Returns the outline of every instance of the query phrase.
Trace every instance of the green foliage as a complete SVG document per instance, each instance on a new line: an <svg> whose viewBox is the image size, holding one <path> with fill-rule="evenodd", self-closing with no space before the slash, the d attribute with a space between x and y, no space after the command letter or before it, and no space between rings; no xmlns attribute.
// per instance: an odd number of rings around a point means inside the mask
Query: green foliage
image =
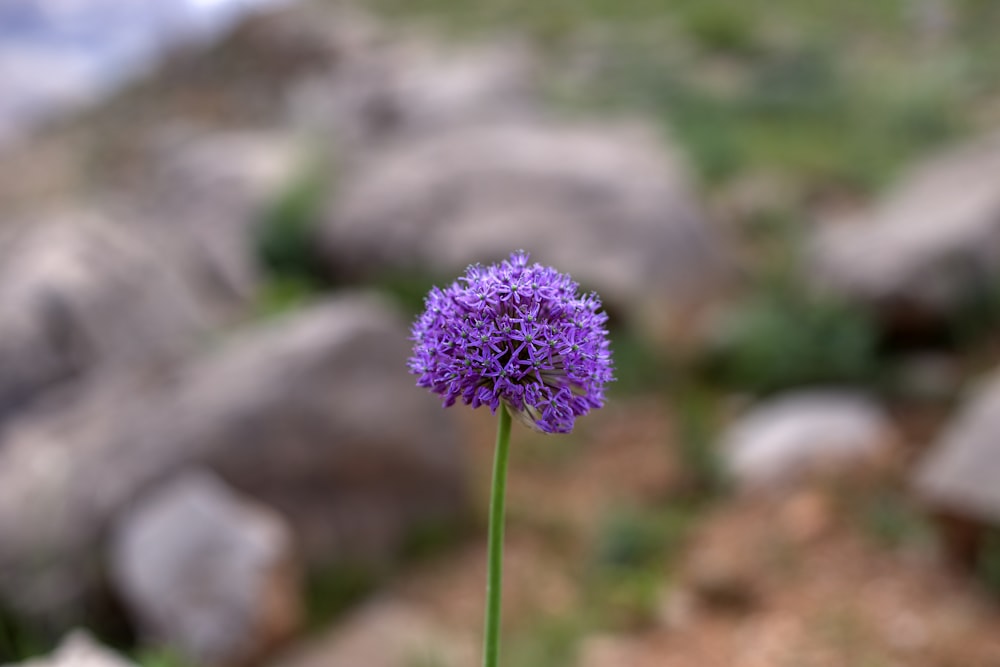
<svg viewBox="0 0 1000 667"><path fill-rule="evenodd" d="M313 164L301 173L261 214L255 229L254 246L256 257L267 275L282 283L292 283L317 288L323 285L327 280L322 261L316 248L315 232L326 200L330 180L329 169Z"/></svg>
<svg viewBox="0 0 1000 667"><path fill-rule="evenodd" d="M678 553L697 514L697 508L675 503L671 508L657 509L644 509L633 507L619 507L610 511L602 518L593 554L593 565L597 572L604 572L665 566Z"/></svg>
<svg viewBox="0 0 1000 667"><path fill-rule="evenodd" d="M975 566L976 575L990 593L1000 597L1000 529L992 528L986 531L979 546Z"/></svg>
<svg viewBox="0 0 1000 667"><path fill-rule="evenodd" d="M450 663L432 647L424 647L422 648L413 649L404 661L405 667L449 667Z"/></svg>
<svg viewBox="0 0 1000 667"><path fill-rule="evenodd" d="M141 667L195 667L191 662L182 656L175 650L164 647L147 647L136 652L133 656L133 661Z"/></svg>
<svg viewBox="0 0 1000 667"><path fill-rule="evenodd" d="M859 383L871 380L876 370L876 328L862 313L833 299L796 292L764 293L751 296L734 314L722 356L722 379L728 383L745 390L765 394L797 386L832 383Z"/></svg>
<svg viewBox="0 0 1000 667"><path fill-rule="evenodd" d="M589 604L592 609L599 611L598 623L615 627L633 628L648 626L655 618L665 581L673 564L677 561L691 528L700 514L700 505L676 503L669 508L658 509L627 507L619 507L609 512L603 519L594 545L586 583Z"/></svg>
<svg viewBox="0 0 1000 667"><path fill-rule="evenodd" d="M896 548L929 543L932 539L933 531L925 516L921 513L901 494L888 491L882 491L855 497L852 512L863 531L878 545L889 548Z"/></svg>
<svg viewBox="0 0 1000 667"><path fill-rule="evenodd" d="M352 606L370 594L381 580L383 573L370 566L360 563L347 563L330 566L307 576L304 598L306 613L306 627L311 630L319 630Z"/></svg>
<svg viewBox="0 0 1000 667"><path fill-rule="evenodd" d="M431 275L417 271L398 271L394 272L385 272L373 280L376 286L395 300L405 313L415 316L424 309L424 300L431 288L435 286L443 286L450 283L454 278L445 278Z"/></svg>
<svg viewBox="0 0 1000 667"><path fill-rule="evenodd" d="M677 428L677 445L688 491L695 500L709 500L726 491L728 481L716 447L716 394L709 389L695 386L684 386L675 391Z"/></svg>
<svg viewBox="0 0 1000 667"><path fill-rule="evenodd" d="M559 79L567 64L587 61L591 77L565 100L574 106L647 113L669 127L709 183L718 183L746 170L763 169L787 178L798 195L814 195L847 188L868 191L883 185L902 165L978 123L975 112L1000 93L1000 43L994 36L999 11L991 0L962 0L948 5L954 14L954 32L932 47L910 5L900 0L873 2L866 0L747 0L737 3L721 0L372 0L368 5L388 16L407 21L424 20L458 35L497 30L527 36L550 61L554 89L563 91Z"/></svg>
<svg viewBox="0 0 1000 667"><path fill-rule="evenodd" d="M751 56L757 53L760 47L756 27L749 15L718 4L705 3L691 8L681 19L684 30L694 39L698 46L708 52L736 56Z"/></svg>
<svg viewBox="0 0 1000 667"><path fill-rule="evenodd" d="M0 606L0 664L20 662L47 652L52 649L53 643L52 639L45 636L37 629L24 622L11 611Z"/></svg>
<svg viewBox="0 0 1000 667"><path fill-rule="evenodd" d="M310 280L292 277L276 277L263 283L257 294L255 306L256 315L263 318L275 317L295 310L309 303L318 298L317 285Z"/></svg>
<svg viewBox="0 0 1000 667"><path fill-rule="evenodd" d="M633 394L663 387L671 376L670 362L663 350L656 347L633 331L623 327L613 327L610 332L611 346L614 363L614 373L616 381L609 386L609 393L613 396Z"/></svg>
<svg viewBox="0 0 1000 667"><path fill-rule="evenodd" d="M960 351L966 349L971 344L981 341L985 337L994 335L1000 322L1000 282L996 276L978 275L969 275L968 280L970 287L958 309L948 321L946 335L949 346Z"/></svg>
<svg viewBox="0 0 1000 667"><path fill-rule="evenodd" d="M585 625L575 616L543 617L531 624L530 631L516 634L504 644L505 663L521 667L570 667L575 664L579 642L584 633Z"/></svg>
<svg viewBox="0 0 1000 667"><path fill-rule="evenodd" d="M444 551L449 547L454 545L464 536L469 533L472 526L470 521L448 519L425 521L410 529L405 537L401 550L401 556L403 560L408 561L419 560L431 557Z"/></svg>

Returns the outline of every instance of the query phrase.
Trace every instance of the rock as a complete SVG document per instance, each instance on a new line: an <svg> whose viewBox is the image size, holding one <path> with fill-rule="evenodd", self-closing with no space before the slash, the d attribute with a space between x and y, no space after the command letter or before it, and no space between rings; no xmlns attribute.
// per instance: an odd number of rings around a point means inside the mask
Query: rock
<svg viewBox="0 0 1000 667"><path fill-rule="evenodd" d="M369 39L371 43L348 52L331 74L305 79L292 94L292 107L294 115L314 117L322 113L323 118L300 118L306 125L323 128L331 125L339 147L351 154L371 150L375 145L407 136L419 136L467 125L537 116L539 91L531 62L524 50L508 44L476 49L446 50L425 41L404 40L392 35L392 41Z"/></svg>
<svg viewBox="0 0 1000 667"><path fill-rule="evenodd" d="M997 445L1000 440L1000 375L995 375L983 385L979 387L954 419L947 425L942 434L919 463L914 474L914 488L928 506L959 519L982 525L1000 525L1000 487L996 482L1000 473L1000 449Z"/></svg>
<svg viewBox="0 0 1000 667"><path fill-rule="evenodd" d="M882 408L870 400L857 395L830 391L816 391L789 394L769 401L752 409L733 424L723 436L721 452L727 469L739 485L745 487L765 487L784 482L791 482L808 473L824 470L849 468L878 459L895 440L894 429Z"/></svg>
<svg viewBox="0 0 1000 667"><path fill-rule="evenodd" d="M125 602L142 635L148 640L177 650L195 665L236 665L254 662L295 630L301 617L299 578L290 529L279 515L260 505L240 498L215 477L203 472L188 472L143 495L116 523L110 549L110 574L113 585Z"/></svg>
<svg viewBox="0 0 1000 667"><path fill-rule="evenodd" d="M860 302L884 306L889 314L911 319L941 319L975 299L995 295L994 285L1000 269L1000 133L927 162L905 178L874 209L849 220L833 221L819 227L809 244L810 272L826 287Z"/></svg>
<svg viewBox="0 0 1000 667"><path fill-rule="evenodd" d="M449 633L424 612L407 603L390 599L376 599L334 627L330 632L276 660L271 667L323 667L327 665L363 665L367 667L407 667L411 665L430 664L446 667L474 664L478 657L478 646L471 646Z"/></svg>
<svg viewBox="0 0 1000 667"><path fill-rule="evenodd" d="M57 650L48 657L38 658L17 664L21 667L133 667L132 663L126 660L119 655L99 645L85 632L81 630L76 630L64 638ZM6 667L14 667L12 664Z"/></svg>
<svg viewBox="0 0 1000 667"><path fill-rule="evenodd" d="M143 223L144 232L156 238L158 247L178 265L205 300L211 300L217 308L230 310L242 307L254 296L259 282L257 260L254 251L254 235L265 208L275 203L303 173L307 151L293 133L277 131L212 132L188 128L173 128L155 137L150 148L152 167L149 172L137 175L133 196L121 203L125 214Z"/></svg>
<svg viewBox="0 0 1000 667"><path fill-rule="evenodd" d="M704 220L681 167L654 134L626 128L510 122L463 128L398 142L374 154L347 179L335 200L322 231L323 250L333 271L360 277L407 272L444 277L456 276L469 262L499 260L520 247L530 252L535 260L552 264L601 294L607 305L639 320L670 321L670 313L687 306L718 284L724 264L719 241Z"/></svg>
<svg viewBox="0 0 1000 667"><path fill-rule="evenodd" d="M0 243L0 419L23 407L53 387L93 373L105 373L126 367L145 366L175 359L205 335L211 317L174 266L166 262L142 236L96 212L63 213L14 227Z"/></svg>
<svg viewBox="0 0 1000 667"><path fill-rule="evenodd" d="M97 588L100 570L95 564L102 536L117 516L153 484L189 467L207 465L239 490L285 515L309 565L361 560L370 566L390 561L414 528L453 517L463 508L463 467L453 423L434 397L416 388L404 368L409 349L405 324L383 302L368 296L346 295L236 336L167 377L131 378L86 390L77 401L13 425L0 452L0 599L19 611L63 625L74 620Z"/></svg>

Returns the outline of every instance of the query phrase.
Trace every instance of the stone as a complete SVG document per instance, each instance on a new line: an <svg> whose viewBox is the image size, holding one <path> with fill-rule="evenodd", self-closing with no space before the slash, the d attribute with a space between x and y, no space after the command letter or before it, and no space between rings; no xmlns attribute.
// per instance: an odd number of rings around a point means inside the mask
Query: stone
<svg viewBox="0 0 1000 667"><path fill-rule="evenodd" d="M370 566L391 562L415 528L452 519L464 509L464 467L454 424L434 396L415 387L404 367L409 351L406 325L386 302L371 295L348 293L275 321L233 335L171 373L139 380L130 376L87 389L63 406L13 424L0 448L0 600L20 612L64 626L80 614L99 587L101 540L118 515L154 484L193 466L208 466L239 491L282 513L290 524L308 567L360 561Z"/></svg>
<svg viewBox="0 0 1000 667"><path fill-rule="evenodd" d="M367 667L406 667L419 664L431 664L446 667L474 664L478 657L479 646L470 645L455 633L450 633L426 612L409 603L389 598L378 598L368 603L321 636L275 660L271 667L323 667L327 665L363 665Z"/></svg>
<svg viewBox="0 0 1000 667"><path fill-rule="evenodd" d="M883 409L870 399L850 393L833 391L811 391L783 395L756 406L729 427L722 438L721 449L724 465L738 485L744 487L767 487L796 481L811 473L848 469L879 460L896 439L895 430Z"/></svg>
<svg viewBox="0 0 1000 667"><path fill-rule="evenodd" d="M596 289L609 307L637 321L661 324L710 293L725 275L723 245L704 218L682 166L654 133L633 127L498 121L396 142L374 153L347 178L335 197L323 227L321 242L332 272L360 278L408 273L451 278L471 262L496 262L518 248L529 251L534 259L570 273L587 288Z"/></svg>
<svg viewBox="0 0 1000 667"><path fill-rule="evenodd" d="M93 640L89 634L81 630L75 630L66 636L55 651L51 655L26 661L16 664L20 667L133 667L133 664L116 653L105 648ZM14 667L13 663L5 667Z"/></svg>
<svg viewBox="0 0 1000 667"><path fill-rule="evenodd" d="M1000 448L996 447L1000 439L1000 375L995 373L974 391L920 461L914 472L914 488L925 503L931 508L959 519L981 525L1000 525L1000 486L996 483L1000 472Z"/></svg>
<svg viewBox="0 0 1000 667"><path fill-rule="evenodd" d="M164 261L147 239L96 211L61 212L7 229L0 242L0 419L23 408L50 389L93 373L108 373L120 368L165 363L177 358L206 334L211 317L174 266Z"/></svg>
<svg viewBox="0 0 1000 667"><path fill-rule="evenodd" d="M367 151L382 143L410 136L421 136L462 126L531 117L538 114L539 89L531 60L523 49L511 44L499 44L491 47L445 49L422 40L406 40L394 35L390 41L384 38L348 51L331 75L308 77L292 93L292 111L304 125L331 129L338 143L338 156Z"/></svg>
<svg viewBox="0 0 1000 667"><path fill-rule="evenodd" d="M189 471L149 491L116 520L110 547L110 578L145 641L177 650L194 665L237 665L255 662L294 632L301 618L299 571L290 528L278 514L233 492L216 477L203 471Z"/></svg>
<svg viewBox="0 0 1000 667"><path fill-rule="evenodd" d="M120 203L124 215L140 222L145 233L156 239L158 247L177 265L203 298L222 310L240 310L255 296L259 282L259 268L253 245L254 234L265 209L276 202L305 171L307 151L299 137L287 131L244 131L216 132L187 127L173 127L158 133L150 142L151 168L137 177L132 196Z"/></svg>
<svg viewBox="0 0 1000 667"><path fill-rule="evenodd" d="M932 159L912 171L872 209L843 220L833 220L819 226L808 244L808 270L824 287L859 302L883 307L886 314L897 319L939 321L972 300L995 296L995 284L1000 270L1000 133Z"/></svg>

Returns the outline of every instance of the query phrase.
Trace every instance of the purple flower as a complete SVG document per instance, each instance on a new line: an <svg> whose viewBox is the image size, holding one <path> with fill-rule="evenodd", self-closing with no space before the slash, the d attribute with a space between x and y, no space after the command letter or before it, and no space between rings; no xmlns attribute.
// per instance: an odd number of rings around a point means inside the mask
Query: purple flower
<svg viewBox="0 0 1000 667"><path fill-rule="evenodd" d="M579 286L569 276L539 264L528 266L528 254L520 251L496 266L471 265L463 276L444 290L434 287L425 300L426 308L413 325L414 352L409 361L410 372L419 376L417 384L443 396L446 407L460 400L475 407L487 404L494 413L503 402L512 414L528 425L548 433L569 433L576 417L604 404L604 385L613 379L606 315L596 294L579 295Z"/></svg>

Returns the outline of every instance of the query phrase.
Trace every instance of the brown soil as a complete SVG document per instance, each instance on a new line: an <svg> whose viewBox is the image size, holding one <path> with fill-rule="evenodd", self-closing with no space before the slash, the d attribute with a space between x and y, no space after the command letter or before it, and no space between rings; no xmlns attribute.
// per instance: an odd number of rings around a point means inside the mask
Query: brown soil
<svg viewBox="0 0 1000 667"><path fill-rule="evenodd" d="M632 625L589 623L579 640L576 663L588 667L891 667L1000 667L1000 612L970 580L947 570L928 543L880 544L857 516L858 500L888 480L864 482L819 482L766 497L735 495L717 502L698 522L672 572L664 565L656 612L645 622ZM585 565L601 515L622 502L652 508L670 503L678 478L671 448L671 426L664 399L646 399L611 408L595 416L571 438L542 437L516 428L510 481L505 590L505 637L513 643L533 632L540 620L579 615L586 600ZM484 540L475 540L410 569L393 584L386 597L420 610L458 644L476 647L481 629L486 554ZM484 502L490 473L493 421L488 414L465 412L471 464Z"/></svg>

